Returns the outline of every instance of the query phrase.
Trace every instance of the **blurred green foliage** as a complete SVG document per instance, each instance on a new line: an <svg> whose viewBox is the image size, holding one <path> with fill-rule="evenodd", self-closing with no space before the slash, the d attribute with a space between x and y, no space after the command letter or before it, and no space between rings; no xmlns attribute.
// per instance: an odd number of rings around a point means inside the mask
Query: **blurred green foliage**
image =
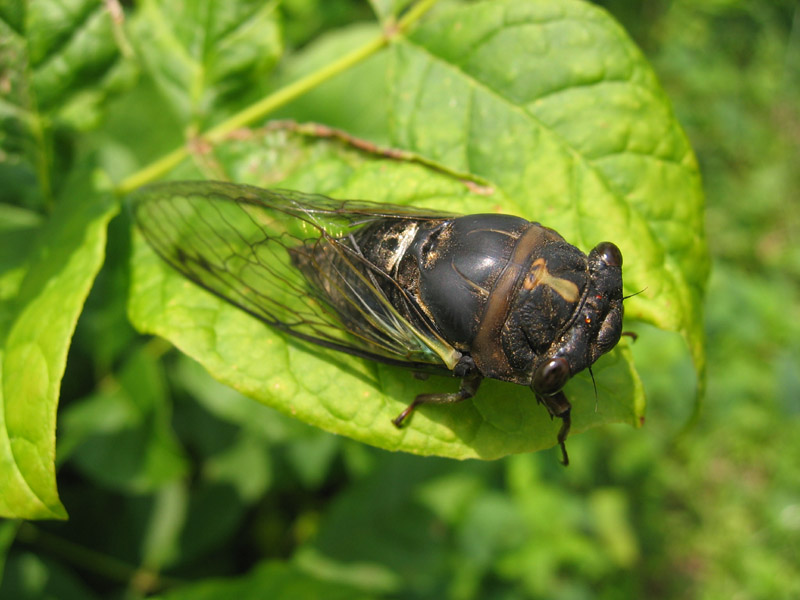
<svg viewBox="0 0 800 600"><path fill-rule="evenodd" d="M215 383L199 366L159 341L137 336L125 316L129 225L124 216L111 222L105 263L78 324L62 386L58 436L59 489L69 522L0 523L0 598L137 598L154 592L165 598L273 597L334 598L720 598L767 599L800 597L800 250L800 202L800 9L795 1L709 0L611 0L603 3L640 44L659 75L699 156L708 195L707 228L715 264L707 298L708 394L697 427L681 431L692 410L694 374L681 338L642 325L633 351L649 397L645 428L603 427L569 439L573 465L563 470L553 453L519 455L493 462L428 459L378 450L302 425ZM157 85L141 81L135 95L104 100L124 78L124 65L103 61L85 67L105 82L91 95L58 96L47 110L54 128L44 130L68 150L40 160L57 166L75 154L96 152L116 176L180 143L184 123L146 112L147 99L159 95ZM293 0L276 7L287 24L283 41L289 52L329 42L337 27L370 17L363 3ZM14 170L14 180L4 178L0 197L8 202L33 174ZM144 136L134 126L136 114L159 118ZM29 208L52 202L46 189L22 202ZM0 13L13 25L13 4L3 2ZM283 69L304 69L300 58ZM129 149L118 146L120 138L132 139Z"/></svg>

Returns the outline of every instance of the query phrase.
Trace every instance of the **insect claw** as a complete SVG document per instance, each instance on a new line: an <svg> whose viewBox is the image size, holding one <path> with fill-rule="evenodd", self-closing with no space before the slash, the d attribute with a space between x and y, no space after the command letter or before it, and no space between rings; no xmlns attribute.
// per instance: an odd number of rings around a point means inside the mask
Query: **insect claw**
<svg viewBox="0 0 800 600"><path fill-rule="evenodd" d="M562 426L558 434L558 442L562 452L562 463L565 467L569 465L569 459L565 444L566 439L569 433L571 426L571 414L570 416L571 409L567 409L565 412L559 415L562 420Z"/></svg>
<svg viewBox="0 0 800 600"><path fill-rule="evenodd" d="M398 429L402 427L403 422L414 409L418 404L416 399L412 403L401 412L392 422Z"/></svg>
<svg viewBox="0 0 800 600"><path fill-rule="evenodd" d="M571 406L563 392L559 392L550 396L543 396L536 394L537 401L545 405L551 418L556 417L562 419L562 425L557 436L557 440L562 452L562 464L568 467L569 459L565 444L567 438L571 427Z"/></svg>
<svg viewBox="0 0 800 600"><path fill-rule="evenodd" d="M562 458L561 463L564 467L569 466L569 459L565 444L563 441L559 443L562 453Z"/></svg>

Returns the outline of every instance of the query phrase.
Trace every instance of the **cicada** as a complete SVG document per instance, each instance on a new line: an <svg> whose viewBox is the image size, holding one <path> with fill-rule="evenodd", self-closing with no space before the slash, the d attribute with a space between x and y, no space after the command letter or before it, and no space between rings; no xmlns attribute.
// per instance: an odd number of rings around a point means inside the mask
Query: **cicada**
<svg viewBox="0 0 800 600"><path fill-rule="evenodd" d="M623 314L622 255L613 242L600 242L587 256L554 230L519 217L500 214L475 214L466 216L362 201L336 200L320 195L211 181L163 183L142 188L130 198L136 224L154 250L183 276L265 323L300 340L367 359L424 372L450 373L461 379L457 392L419 395L393 421L399 428L416 407L428 403L457 403L475 395L484 377L530 386L537 400L563 423L557 437L565 465L571 406L562 389L570 378L591 365L620 341Z"/></svg>

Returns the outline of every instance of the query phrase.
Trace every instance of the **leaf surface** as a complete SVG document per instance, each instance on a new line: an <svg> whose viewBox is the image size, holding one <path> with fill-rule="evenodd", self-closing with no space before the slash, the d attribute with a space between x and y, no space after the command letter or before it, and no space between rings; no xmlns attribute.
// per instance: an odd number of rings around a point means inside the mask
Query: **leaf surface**
<svg viewBox="0 0 800 600"><path fill-rule="evenodd" d="M0 515L7 517L38 518L64 518L66 513L57 496L55 482L55 419L61 380L72 335L79 314L104 255L107 222L116 211L116 205L108 192L100 193L86 182L69 188L51 217L36 231L23 262L0 277L0 287L6 287L0 310L0 481L4 481L0 496ZM3 237L0 244L6 245L14 237Z"/></svg>

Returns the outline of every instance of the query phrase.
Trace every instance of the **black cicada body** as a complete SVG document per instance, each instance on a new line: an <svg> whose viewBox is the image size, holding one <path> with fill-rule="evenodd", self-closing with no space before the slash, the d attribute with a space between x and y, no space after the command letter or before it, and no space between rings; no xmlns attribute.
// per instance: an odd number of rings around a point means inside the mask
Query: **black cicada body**
<svg viewBox="0 0 800 600"><path fill-rule="evenodd" d="M420 404L457 402L474 396L484 376L531 387L538 401L563 422L558 438L567 461L564 443L570 427L570 404L562 390L569 378L591 365L620 341L623 311L621 253L613 243L602 242L586 255L551 229L515 216L486 214L464 216L358 201L340 201L317 195L208 181L166 183L143 188L130 200L137 225L156 252L184 276L273 327L306 341L361 357L422 371L449 371L462 379L458 392L420 395L394 421L397 426Z"/></svg>

